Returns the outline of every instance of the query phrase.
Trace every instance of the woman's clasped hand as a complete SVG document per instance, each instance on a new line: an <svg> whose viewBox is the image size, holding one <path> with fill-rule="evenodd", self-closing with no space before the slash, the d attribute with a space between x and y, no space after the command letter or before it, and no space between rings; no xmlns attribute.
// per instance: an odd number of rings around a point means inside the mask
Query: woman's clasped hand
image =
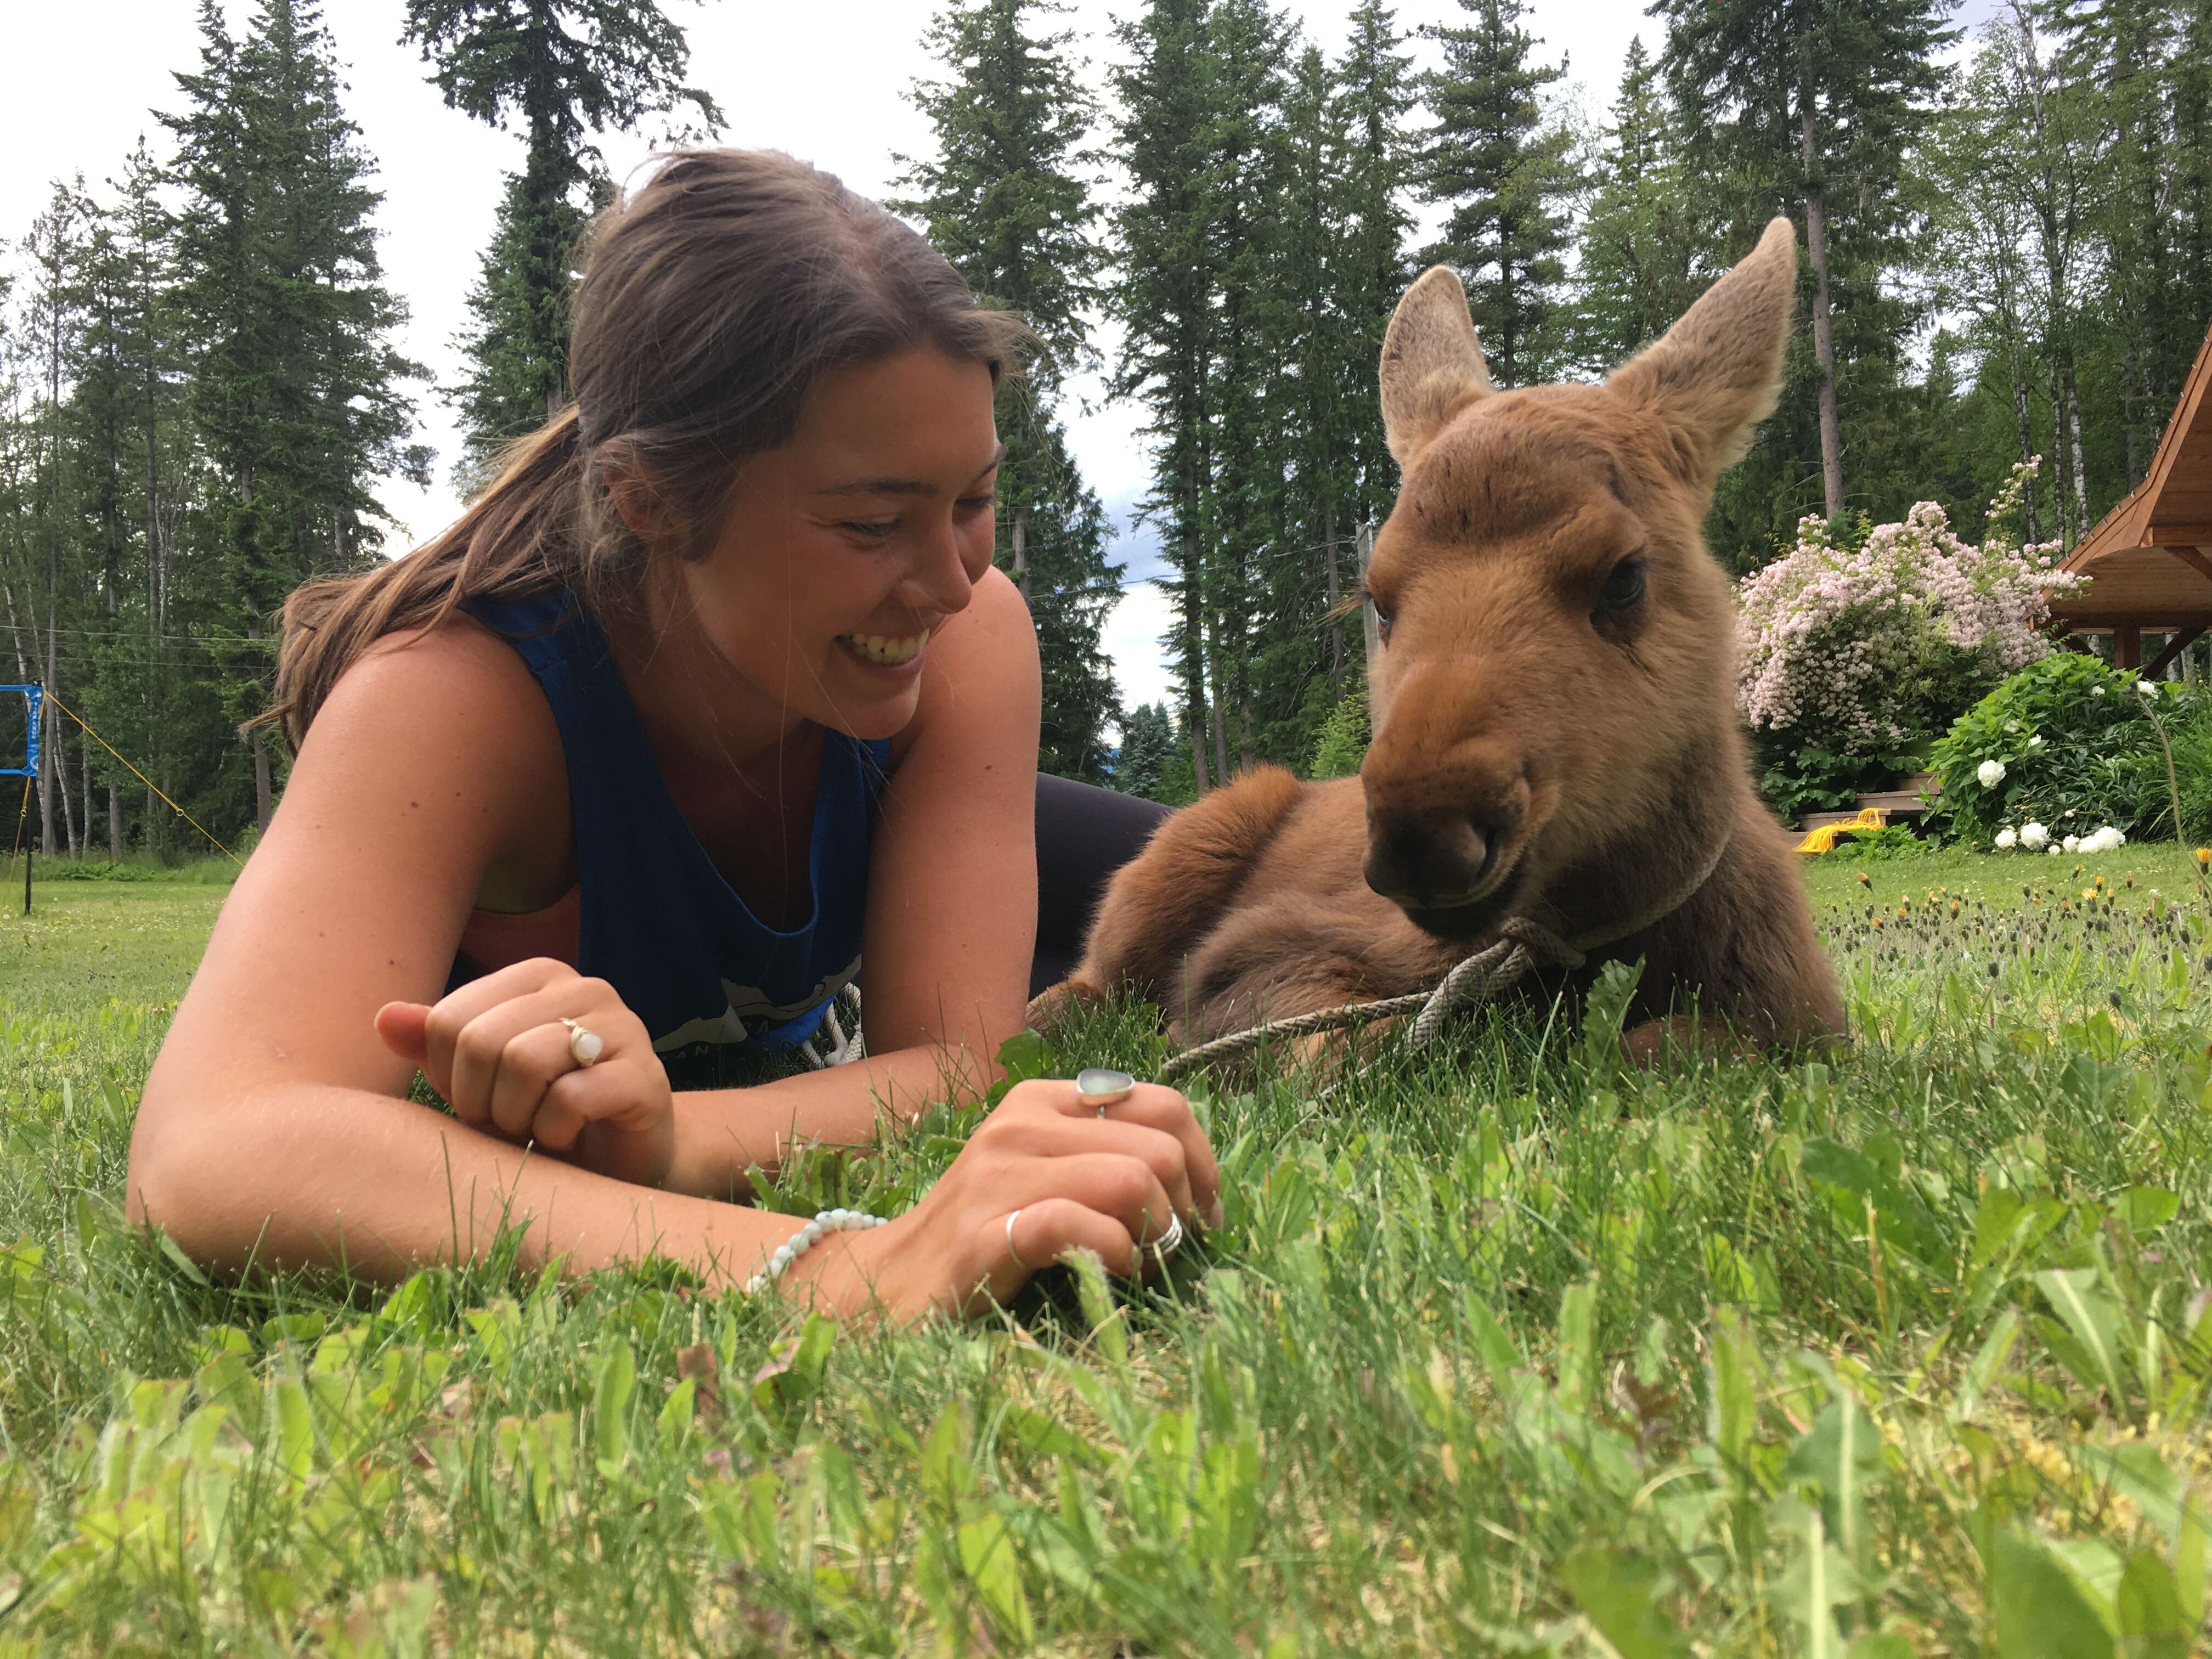
<svg viewBox="0 0 2212 1659"><path fill-rule="evenodd" d="M784 1278L791 1295L842 1313L875 1310L902 1319L934 1311L963 1315L1009 1298L1035 1272L1074 1251L1090 1251L1114 1273L1133 1277L1158 1265L1158 1248L1176 1225L1200 1229L1220 1224L1219 1170L1210 1146L1183 1095L1164 1086L1139 1084L1127 1097L1104 1108L1085 1102L1072 1081L1035 1079L1016 1085L975 1131L948 1170L911 1210L875 1230L839 1234L799 1257Z"/></svg>

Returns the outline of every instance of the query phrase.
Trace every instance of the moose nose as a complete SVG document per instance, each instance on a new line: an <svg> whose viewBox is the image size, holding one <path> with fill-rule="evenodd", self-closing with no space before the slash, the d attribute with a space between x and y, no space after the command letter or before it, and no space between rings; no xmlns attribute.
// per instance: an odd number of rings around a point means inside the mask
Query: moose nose
<svg viewBox="0 0 2212 1659"><path fill-rule="evenodd" d="M1369 842L1363 871L1369 886L1379 895L1403 905L1425 908L1449 908L1469 901L1490 864L1494 843L1493 829L1454 814L1379 821L1370 818Z"/></svg>

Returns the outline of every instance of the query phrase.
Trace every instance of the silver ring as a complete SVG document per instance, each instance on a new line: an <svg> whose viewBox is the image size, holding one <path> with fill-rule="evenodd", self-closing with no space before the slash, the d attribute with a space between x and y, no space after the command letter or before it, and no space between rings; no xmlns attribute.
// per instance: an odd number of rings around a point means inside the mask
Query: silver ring
<svg viewBox="0 0 2212 1659"><path fill-rule="evenodd" d="M1158 1259L1163 1260L1176 1252L1185 1241L1186 1235L1180 1216L1171 1213L1169 1227L1157 1243L1144 1247L1151 1249Z"/></svg>
<svg viewBox="0 0 2212 1659"><path fill-rule="evenodd" d="M1020 1256L1015 1246L1013 1237L1014 1224L1019 1214L1023 1212L1020 1207L1006 1215L1005 1230L1007 1253L1017 1267L1026 1272L1035 1272Z"/></svg>
<svg viewBox="0 0 2212 1659"><path fill-rule="evenodd" d="M599 1035L586 1027L577 1018L563 1017L559 1021L568 1031L568 1048L574 1060L580 1068L587 1069L596 1064L604 1053L605 1041Z"/></svg>
<svg viewBox="0 0 2212 1659"><path fill-rule="evenodd" d="M1106 1107L1127 1098L1135 1087L1135 1080L1129 1073L1109 1068L1090 1067L1079 1072L1074 1080L1079 1099L1087 1106L1096 1106L1103 1117Z"/></svg>

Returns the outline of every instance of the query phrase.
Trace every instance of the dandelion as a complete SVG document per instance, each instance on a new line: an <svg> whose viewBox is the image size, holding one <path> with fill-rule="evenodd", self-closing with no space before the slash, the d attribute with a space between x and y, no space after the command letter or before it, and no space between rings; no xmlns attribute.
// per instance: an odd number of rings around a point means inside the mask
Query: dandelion
<svg viewBox="0 0 2212 1659"><path fill-rule="evenodd" d="M1984 788L1993 788L2004 779L2008 772L2002 763L1994 758L1983 761L1977 769L1977 778Z"/></svg>
<svg viewBox="0 0 2212 1659"><path fill-rule="evenodd" d="M2212 866L2212 848L2200 848L2195 850L2195 857L2201 871L2206 870L2209 866Z"/></svg>

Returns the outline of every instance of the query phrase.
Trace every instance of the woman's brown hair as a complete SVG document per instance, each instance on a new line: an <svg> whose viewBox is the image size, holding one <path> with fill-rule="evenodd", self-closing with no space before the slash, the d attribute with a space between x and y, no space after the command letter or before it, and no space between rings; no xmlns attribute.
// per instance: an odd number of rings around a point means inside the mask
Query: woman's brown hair
<svg viewBox="0 0 2212 1659"><path fill-rule="evenodd" d="M915 232L824 173L775 152L702 149L678 152L594 222L572 305L568 371L573 402L543 428L510 446L489 483L449 529L412 553L370 571L304 584L287 602L272 703L252 724L278 723L295 749L341 673L370 645L387 634L434 627L464 600L515 599L565 586L602 618L629 599L651 554L698 558L714 545L742 461L792 439L806 393L824 374L922 346L988 365L997 380L1030 334L1012 314L982 309L958 273ZM670 526L667 545L648 549L611 507L610 477L649 493L653 523Z"/></svg>

